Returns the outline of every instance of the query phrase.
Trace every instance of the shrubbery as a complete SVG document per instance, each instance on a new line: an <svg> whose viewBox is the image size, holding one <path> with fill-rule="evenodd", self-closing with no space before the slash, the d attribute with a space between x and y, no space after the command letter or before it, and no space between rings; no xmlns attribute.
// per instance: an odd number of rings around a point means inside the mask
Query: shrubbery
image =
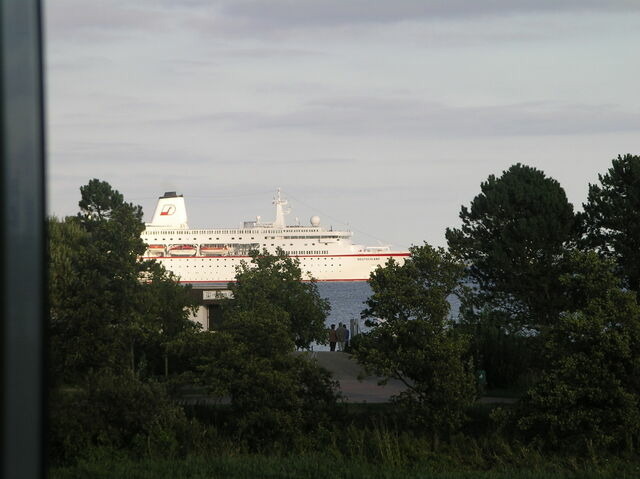
<svg viewBox="0 0 640 479"><path fill-rule="evenodd" d="M587 450L633 451L638 442L640 431L640 312L635 293L623 290L611 262L601 260L592 252L571 255L570 260L574 265L573 272L561 278L566 290L583 299L574 301L576 310L561 314L556 325L544 334L546 367L539 382L529 390L516 411L517 426L527 437L555 450L561 448L577 452Z"/></svg>
<svg viewBox="0 0 640 479"><path fill-rule="evenodd" d="M229 432L252 450L277 449L291 449L321 428L330 426L330 417L334 412L337 398L335 381L331 379L329 373L301 355L294 354L295 347L305 344L312 339L323 339L324 323L328 306L318 295L314 284L301 283L301 273L297 263L280 252L277 256L253 254L254 269L245 264L238 269L237 282L233 287L234 299L226 308L225 319L211 339L210 355L202 357L202 362L197 368L201 373L201 380L215 397L229 397L231 408ZM296 309L290 307L292 301L296 303Z"/></svg>
<svg viewBox="0 0 640 479"><path fill-rule="evenodd" d="M193 447L201 427L187 419L182 408L174 404L166 394L162 385L139 381L131 373L117 374L107 370L90 374L86 380L71 387L59 388L53 391L50 400L50 423L49 446L51 458L56 462L70 462L96 448L127 451L134 457L144 456L157 457L182 457Z"/></svg>
<svg viewBox="0 0 640 479"><path fill-rule="evenodd" d="M415 429L436 436L440 434L450 435L458 430L465 421L465 411L475 398L475 389L472 369L466 360L469 339L460 332L449 318L449 304L446 298L460 290L464 267L443 250L426 245L410 248L411 255L402 266L392 261L386 266L377 268L370 280L373 293L367 304L366 317L373 318L372 329L358 341L355 355L362 364L383 377L399 379L405 384L407 390L393 399Z"/></svg>

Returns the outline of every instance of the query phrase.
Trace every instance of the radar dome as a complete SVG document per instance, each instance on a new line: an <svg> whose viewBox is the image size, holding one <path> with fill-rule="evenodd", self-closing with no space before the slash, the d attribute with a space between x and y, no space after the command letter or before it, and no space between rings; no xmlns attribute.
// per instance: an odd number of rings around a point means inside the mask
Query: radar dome
<svg viewBox="0 0 640 479"><path fill-rule="evenodd" d="M310 222L312 226L316 227L320 225L320 217L316 215L315 215L310 218Z"/></svg>

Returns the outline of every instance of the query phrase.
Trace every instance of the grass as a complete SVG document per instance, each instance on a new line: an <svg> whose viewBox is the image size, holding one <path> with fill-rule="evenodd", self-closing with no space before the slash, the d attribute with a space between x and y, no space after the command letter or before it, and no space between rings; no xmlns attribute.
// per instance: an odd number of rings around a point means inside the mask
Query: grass
<svg viewBox="0 0 640 479"><path fill-rule="evenodd" d="M451 470L438 464L423 463L408 467L391 467L320 455L310 455L294 457L283 457L252 455L224 456L207 458L195 457L182 460L159 460L147 459L135 461L121 457L103 455L87 460L83 460L73 467L52 468L50 472L50 479L84 479L90 477L94 479L112 478L145 479L185 478L194 479L253 479L257 478L310 479L340 478L349 479L476 479L578 479L636 478L640 476L640 468L638 464L620 461L575 467L544 464L532 470L509 468L485 471L471 470Z"/></svg>
<svg viewBox="0 0 640 479"><path fill-rule="evenodd" d="M640 478L640 457L632 456L600 457L590 453L581 456L555 455L504 437L498 431L489 413L498 406L491 404L474 404L468 411L470 420L464 431L445 440L434 437L415 434L395 422L397 418L389 404L343 404L338 409L340 426L334 429L321 428L314 435L302 435L286 448L259 449L269 454L249 453L250 448L240 440L219 432L218 427L225 427L228 405L194 405L185 407L189 415L208 425L207 434L199 434L184 452L190 454L186 459L170 459L152 447L143 449L154 457L136 457L133 452L89 448L74 466L54 467L49 471L51 479L109 478L156 479L171 478L210 479L278 478L413 479L507 479Z"/></svg>

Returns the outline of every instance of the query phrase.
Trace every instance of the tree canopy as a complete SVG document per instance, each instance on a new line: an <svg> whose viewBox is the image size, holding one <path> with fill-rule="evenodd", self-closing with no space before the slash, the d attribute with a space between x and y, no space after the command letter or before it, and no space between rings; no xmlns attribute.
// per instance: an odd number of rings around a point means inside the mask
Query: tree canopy
<svg viewBox="0 0 640 479"><path fill-rule="evenodd" d="M271 443L276 447L295 447L306 435L315 433L319 427L326 426L337 398L335 383L328 372L322 369L304 355L295 353L286 315L275 308L262 309L264 304L255 309L227 314L223 328L215 332L202 332L208 343L197 366L199 380L213 396L221 399L228 398L230 405L229 429L239 442L253 450L268 449Z"/></svg>
<svg viewBox="0 0 640 479"><path fill-rule="evenodd" d="M604 256L615 260L627 287L635 291L640 291L640 156L626 154L613 160L607 173L598 175L600 184L589 184L588 201L583 205L584 213L580 215L581 223L585 234L584 245L595 248Z"/></svg>
<svg viewBox="0 0 640 479"><path fill-rule="evenodd" d="M303 281L302 273L298 261L286 255L280 248L275 255L253 251L250 263L243 263L237 269L235 282L230 285L234 298L229 307L236 311L248 311L278 308L289 323L287 329L296 348L308 348L312 342L326 343L325 319L330 309L328 301L320 297L314 281Z"/></svg>
<svg viewBox="0 0 640 479"><path fill-rule="evenodd" d="M175 278L157 263L141 260L139 256L146 249L139 235L144 228L141 208L124 202L123 197L106 182L92 180L81 189L80 213L74 217L49 219L49 349L51 422L48 437L51 454L55 461L73 460L93 447L123 448L137 453L178 455L194 430L179 406L172 403L163 386L147 380L162 374L171 344L197 328L188 318L193 301L187 288L178 284Z"/></svg>
<svg viewBox="0 0 640 479"><path fill-rule="evenodd" d="M358 360L369 369L389 379L394 378L401 380L408 388L395 399L412 418L416 427L422 427L437 433L448 433L456 430L463 423L465 407L473 400L475 392L472 373L464 359L467 352L467 339L455 331L449 318L450 305L446 298L460 290L464 267L441 248L437 249L426 244L409 248L411 255L402 266L391 259L385 267L379 267L373 272L369 281L373 292L362 315L373 320L372 330L360 337L355 353Z"/></svg>
<svg viewBox="0 0 640 479"><path fill-rule="evenodd" d="M92 180L82 188L81 210L78 216L59 220L54 218L49 221L49 268L50 326L53 378L66 381L84 377L89 371L107 368L115 371L135 368L145 349L156 349L182 332L194 328L194 323L188 320L188 312L193 303L187 288L179 285L173 276L157 263L139 260L139 255L146 249L139 235L143 228L141 208L124 202L122 195L105 182Z"/></svg>
<svg viewBox="0 0 640 479"><path fill-rule="evenodd" d="M255 449L270 443L291 447L326 424L337 399L336 384L327 373L304 355L295 353L295 348L307 348L312 341L324 341L326 333L324 323L328 309L327 301L321 298L314 283L303 281L298 263L280 250L276 255L254 252L251 262L237 267L236 282L230 285L234 296L224 311L224 318L216 332L203 332L207 342L196 368L201 372L200 379L212 394L220 398L229 398L233 415L231 420L234 432L240 441Z"/></svg>
<svg viewBox="0 0 640 479"><path fill-rule="evenodd" d="M571 296L571 308L560 315L557 323L544 333L545 344L544 351L546 367L539 381L530 389L517 410L517 426L526 436L553 450L559 447L580 451L586 448L617 450L621 448L632 448L640 436L640 308L636 302L634 293L624 290L611 261L604 261L592 252L575 252L568 258L572 272L563 276L561 280Z"/></svg>
<svg viewBox="0 0 640 479"><path fill-rule="evenodd" d="M480 302L509 312L512 320L529 327L536 327L552 322L561 306L561 298L556 294L559 286L558 278L562 270L561 259L564 252L575 240L575 223L572 205L568 202L565 192L557 181L548 177L541 171L525 165L517 164L512 166L499 177L492 175L481 185L481 193L474 198L469 208L462 206L460 214L461 228L447 228L446 235L451 252L467 264L470 278L478 285Z"/></svg>

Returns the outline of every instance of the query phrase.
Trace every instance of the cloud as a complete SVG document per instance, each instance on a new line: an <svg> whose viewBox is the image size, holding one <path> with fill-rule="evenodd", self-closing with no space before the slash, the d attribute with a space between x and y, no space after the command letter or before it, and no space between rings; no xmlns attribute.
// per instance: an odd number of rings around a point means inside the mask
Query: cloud
<svg viewBox="0 0 640 479"><path fill-rule="evenodd" d="M394 23L418 20L467 19L481 17L521 14L596 11L603 12L640 11L640 3L630 0L610 0L606 2L599 0L494 0L480 1L458 0L435 1L417 0L386 1L372 2L368 0L327 0L323 1L307 0L292 2L288 0L274 0L267 2L259 0L235 0L222 3L221 12L228 18L233 19L238 26L273 29L315 26L338 26L377 23Z"/></svg>
<svg viewBox="0 0 640 479"><path fill-rule="evenodd" d="M167 27L171 20L167 12L144 2L133 2L122 0L91 2L80 0L48 0L46 4L46 13L45 18L48 37L56 39L74 37L78 35L89 37L116 35L133 31L149 31L160 32Z"/></svg>
<svg viewBox="0 0 640 479"><path fill-rule="evenodd" d="M268 114L253 112L223 112L170 120L178 124L212 124L232 130L302 130L316 134L371 136L416 136L428 137L451 136L469 137L498 136L532 136L594 134L633 131L640 129L640 111L623 109L610 105L558 104L545 102L535 103L520 103L504 105L453 107L441 103L389 98L350 97L311 102L296 110L280 114Z"/></svg>
<svg viewBox="0 0 640 479"><path fill-rule="evenodd" d="M162 34L170 30L196 31L224 42L229 35L257 37L295 30L315 28L322 29L336 29L401 24L415 22L435 22L509 17L519 15L597 12L598 14L640 12L640 2L633 0L453 0L401 0L395 1L345 0L269 0L223 0L216 2L197 0L177 2L170 0L139 0L134 2L123 0L88 2L84 0L47 0L46 5L46 21L49 37L57 40L81 36L87 39L141 32Z"/></svg>
<svg viewBox="0 0 640 479"><path fill-rule="evenodd" d="M262 132L277 134L294 134L298 132L313 136L348 137L428 138L453 137L468 138L491 137L588 135L640 131L640 109L631 107L623 108L614 105L542 102L527 102L498 105L470 106L452 106L442 103L400 98L336 97L328 99L307 102L282 113L267 113L256 110L234 111L219 111L212 114L160 116L150 119L115 117L110 119L102 118L93 122L83 116L65 121L63 126L114 128L118 131L140 128L143 123L158 136L170 131L177 135L181 131L209 131L242 133ZM130 152L135 151L140 159L169 156L177 152L160 151L137 144L137 148L127 144ZM82 145L77 143L66 145L68 155L84 154ZM317 161L336 163L349 163L357 160L351 158L322 158ZM119 145L114 141L97 148L106 154ZM261 162L260 158L246 158L246 162ZM291 160L272 159L276 163L286 163ZM87 149L98 147L95 145L87 145Z"/></svg>
<svg viewBox="0 0 640 479"><path fill-rule="evenodd" d="M310 49L283 47L269 47L264 45L250 48L220 48L216 50L217 53L230 56L235 58L242 57L250 59L259 59L279 57L285 57L289 58L294 57L305 57L315 55L323 55L324 53L317 49Z"/></svg>

